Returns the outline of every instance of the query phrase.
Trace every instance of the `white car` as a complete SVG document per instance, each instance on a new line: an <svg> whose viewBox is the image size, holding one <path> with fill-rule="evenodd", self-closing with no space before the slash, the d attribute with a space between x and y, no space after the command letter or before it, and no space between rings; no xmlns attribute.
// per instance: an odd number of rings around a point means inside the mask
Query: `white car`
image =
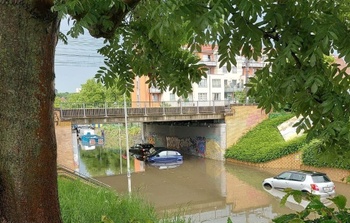
<svg viewBox="0 0 350 223"><path fill-rule="evenodd" d="M265 179L262 184L264 188L268 190L272 188L277 189L283 189L290 188L292 189L311 193L315 195L319 195L323 197L335 196L335 186L334 184L325 173L316 172L308 171L300 171L289 171L283 172L277 176Z"/></svg>

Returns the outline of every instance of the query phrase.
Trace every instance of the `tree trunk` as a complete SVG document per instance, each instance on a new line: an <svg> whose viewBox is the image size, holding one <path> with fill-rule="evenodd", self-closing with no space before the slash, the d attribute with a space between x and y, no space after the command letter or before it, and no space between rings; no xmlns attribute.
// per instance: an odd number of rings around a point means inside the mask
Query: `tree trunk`
<svg viewBox="0 0 350 223"><path fill-rule="evenodd" d="M58 29L58 17L49 10L53 2L16 0L0 0L0 100L1 105L0 114L0 218L0 223L11 222L15 223L34 222L48 222L52 223L61 222L57 186L56 156L57 156L53 114L54 90L54 54Z"/></svg>

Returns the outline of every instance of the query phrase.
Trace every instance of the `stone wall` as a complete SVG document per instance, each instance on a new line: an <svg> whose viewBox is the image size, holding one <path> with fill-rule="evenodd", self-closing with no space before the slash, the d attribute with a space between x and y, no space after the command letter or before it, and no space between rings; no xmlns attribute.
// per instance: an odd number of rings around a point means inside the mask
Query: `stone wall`
<svg viewBox="0 0 350 223"><path fill-rule="evenodd" d="M263 163L256 163L244 162L232 159L228 159L225 161L237 164L242 164L262 168L281 169L285 170L289 169L298 170L307 170L321 172L326 173L333 181L340 182L344 182L344 178L350 176L350 170L337 169L331 168L320 168L304 165L303 166L301 158L301 154L302 153L298 152L275 160Z"/></svg>
<svg viewBox="0 0 350 223"><path fill-rule="evenodd" d="M61 122L60 125L56 126L55 129L56 138L57 146L57 163L58 165L62 165L70 169L75 169L74 159L73 148L73 143L71 126L67 124L62 125L63 122Z"/></svg>
<svg viewBox="0 0 350 223"><path fill-rule="evenodd" d="M257 106L232 106L231 108L233 115L231 116L226 116L225 118L226 128L227 130L226 141L227 148L235 144L238 140L240 138L246 133L258 124L267 118L268 118L268 115L262 110L257 108Z"/></svg>

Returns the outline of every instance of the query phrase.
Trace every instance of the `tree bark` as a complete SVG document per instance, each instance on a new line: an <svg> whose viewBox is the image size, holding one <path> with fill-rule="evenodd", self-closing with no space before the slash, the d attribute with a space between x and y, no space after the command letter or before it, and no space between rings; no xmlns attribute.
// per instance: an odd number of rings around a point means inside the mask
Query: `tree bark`
<svg viewBox="0 0 350 223"><path fill-rule="evenodd" d="M50 8L53 3L49 1L0 0L0 100L1 104L0 115L0 219L0 223L11 222L15 223L24 222L61 222L58 198L57 177L56 165L57 149L54 126L53 110L54 96L54 53L56 44L59 21L56 14L51 12Z"/></svg>

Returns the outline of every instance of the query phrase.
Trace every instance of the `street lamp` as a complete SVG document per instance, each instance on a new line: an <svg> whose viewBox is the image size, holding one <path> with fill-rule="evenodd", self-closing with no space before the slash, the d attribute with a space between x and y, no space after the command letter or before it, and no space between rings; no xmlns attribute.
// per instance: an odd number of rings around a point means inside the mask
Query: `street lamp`
<svg viewBox="0 0 350 223"><path fill-rule="evenodd" d="M128 190L130 196L131 194L131 180L130 163L129 151L128 134L128 130L127 115L126 98L125 92L123 96L124 98L124 107L125 125L126 142L126 146L127 162L127 172L128 186Z"/></svg>
<svg viewBox="0 0 350 223"><path fill-rule="evenodd" d="M122 158L122 154L121 139L120 126L118 123L118 127L119 139L119 149L120 155L119 153L120 157L120 174L122 174L122 168L123 170L122 165L122 161L123 163Z"/></svg>

